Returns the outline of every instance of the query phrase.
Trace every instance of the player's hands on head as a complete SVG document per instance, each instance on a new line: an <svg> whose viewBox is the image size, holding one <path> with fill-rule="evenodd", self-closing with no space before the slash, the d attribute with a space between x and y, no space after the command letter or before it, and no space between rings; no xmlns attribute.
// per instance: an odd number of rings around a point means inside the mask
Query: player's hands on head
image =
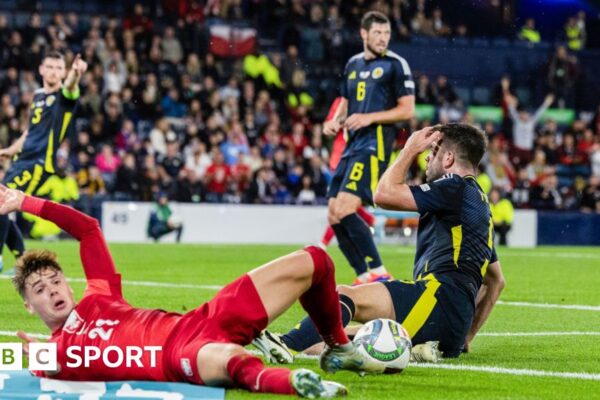
<svg viewBox="0 0 600 400"><path fill-rule="evenodd" d="M5 148L6 149L0 149L0 159L3 160L7 158L13 157L11 151Z"/></svg>
<svg viewBox="0 0 600 400"><path fill-rule="evenodd" d="M342 127L342 125L336 120L331 119L333 120L326 121L323 126L323 132L324 134L329 136L336 135Z"/></svg>
<svg viewBox="0 0 600 400"><path fill-rule="evenodd" d="M0 215L5 215L11 212L20 210L24 197L24 193L18 190L10 189L3 185L0 185Z"/></svg>
<svg viewBox="0 0 600 400"><path fill-rule="evenodd" d="M82 59L80 54L77 54L72 64L72 69L74 70L80 74L82 74L86 72L88 66L86 62Z"/></svg>
<svg viewBox="0 0 600 400"><path fill-rule="evenodd" d="M405 151L410 151L416 154L420 153L424 151L433 146L438 146L441 139L442 139L443 135L440 131L436 130L435 127L426 127L422 129L414 132L413 132L408 139L404 147Z"/></svg>
<svg viewBox="0 0 600 400"><path fill-rule="evenodd" d="M345 121L344 126L351 131L355 131L364 127L370 126L373 122L371 116L368 114L357 113L349 116Z"/></svg>

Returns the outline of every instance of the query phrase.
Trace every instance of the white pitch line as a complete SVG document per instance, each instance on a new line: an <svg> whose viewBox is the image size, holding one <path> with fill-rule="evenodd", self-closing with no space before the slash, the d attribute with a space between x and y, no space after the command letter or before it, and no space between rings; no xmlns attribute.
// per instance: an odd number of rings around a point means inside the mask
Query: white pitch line
<svg viewBox="0 0 600 400"><path fill-rule="evenodd" d="M569 304L554 304L544 303L522 302L505 301L499 300L496 304L510 306L533 307L540 308L563 309L590 311L600 311L600 306ZM150 281L138 281L124 280L121 282L125 285L137 286L154 287L177 288L181 288L205 290L220 290L225 286L219 285L184 284L182 283L156 282ZM86 283L86 278L67 278L68 282ZM0 274L0 279L8 280L13 277L5 275Z"/></svg>
<svg viewBox="0 0 600 400"><path fill-rule="evenodd" d="M33 338L40 339L49 339L50 335L38 333L27 333L27 335ZM0 335L2 336L6 336L17 337L17 333L16 331L12 331L0 330Z"/></svg>
<svg viewBox="0 0 600 400"><path fill-rule="evenodd" d="M499 374L524 376L547 377L570 379L574 379L600 381L600 374L580 372L560 372L528 369L506 368L494 366L488 366L482 365L478 366L472 365L446 364L411 363L411 367L438 369L455 370Z"/></svg>
<svg viewBox="0 0 600 400"><path fill-rule="evenodd" d="M513 336L524 337L557 336L600 336L600 332L596 332L590 331L591 332L579 331L569 331L559 332L547 331L545 332L479 332L476 337L486 336L487 337L508 337Z"/></svg>
<svg viewBox="0 0 600 400"><path fill-rule="evenodd" d="M571 304L558 304L540 303L526 302L510 301L506 301L498 300L496 304L508 306L530 307L541 308L564 309L578 310L593 311L600 311L600 306L585 305Z"/></svg>
<svg viewBox="0 0 600 400"><path fill-rule="evenodd" d="M126 285L137 286L156 287L179 288L199 289L208 290L220 290L225 286L219 285L211 285L189 284L175 283L163 282L141 281L137 281L123 280L122 284ZM86 283L88 281L84 278L67 278L67 281L72 282L82 283ZM0 275L0 279L8 280L12 279L12 276Z"/></svg>
<svg viewBox="0 0 600 400"><path fill-rule="evenodd" d="M581 372L562 372L538 370L527 369L507 368L495 366L454 364L447 364L439 363L435 364L427 363L410 363L409 368L415 367L420 368L455 370L489 373L511 375L541 377L550 377L555 378L574 379L600 381L600 374ZM320 356L312 355L298 354L294 357L301 359L317 360ZM258 351L252 350L251 352L258 355L263 354Z"/></svg>

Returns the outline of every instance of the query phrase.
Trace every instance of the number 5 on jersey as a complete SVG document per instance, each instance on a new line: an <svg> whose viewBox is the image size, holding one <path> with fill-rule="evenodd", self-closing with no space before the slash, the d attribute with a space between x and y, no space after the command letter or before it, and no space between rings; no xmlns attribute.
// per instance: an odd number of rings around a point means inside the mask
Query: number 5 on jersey
<svg viewBox="0 0 600 400"><path fill-rule="evenodd" d="M366 82L364 81L359 81L357 85L356 97L357 101L363 101L365 97L366 93Z"/></svg>

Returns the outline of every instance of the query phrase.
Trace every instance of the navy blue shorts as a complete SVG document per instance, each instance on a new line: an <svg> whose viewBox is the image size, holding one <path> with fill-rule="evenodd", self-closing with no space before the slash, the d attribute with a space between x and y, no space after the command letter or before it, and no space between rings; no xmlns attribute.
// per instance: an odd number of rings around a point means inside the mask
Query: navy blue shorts
<svg viewBox="0 0 600 400"><path fill-rule="evenodd" d="M458 357L462 351L467 335L472 323L474 312L473 300L466 292L454 285L439 281L430 274L424 279L413 281L392 281L383 283L390 292L395 311L396 318L410 334L414 345L430 341L439 341L444 357Z"/></svg>
<svg viewBox="0 0 600 400"><path fill-rule="evenodd" d="M24 162L16 161L7 172L2 182L3 184L12 189L20 190L30 195L35 194L36 190L45 182L50 175L41 164L34 162Z"/></svg>
<svg viewBox="0 0 600 400"><path fill-rule="evenodd" d="M342 159L337 167L328 190L327 197L332 198L337 196L339 192L347 192L355 195L362 199L363 204L373 205L373 196L381 175L385 172L388 162L380 160L376 155L366 152L367 153L354 155Z"/></svg>

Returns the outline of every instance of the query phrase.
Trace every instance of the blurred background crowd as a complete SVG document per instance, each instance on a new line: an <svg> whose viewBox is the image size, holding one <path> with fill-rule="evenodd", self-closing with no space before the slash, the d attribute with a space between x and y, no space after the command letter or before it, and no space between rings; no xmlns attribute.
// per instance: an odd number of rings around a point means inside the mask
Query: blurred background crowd
<svg viewBox="0 0 600 400"><path fill-rule="evenodd" d="M466 121L482 126L491 142L478 179L495 203L505 199L518 208L600 212L600 107L596 96L590 96L588 58L600 58L595 41L598 16L577 10L552 26L539 29L535 18L518 18L515 1L498 0L449 2L421 0L366 1L254 0L186 0L134 2L98 1L77 2L57 0L22 2L2 0L0 4L0 147L7 147L26 129L29 104L40 84L36 69L46 48L64 51L68 66L77 52L91 65L82 81L82 96L74 130L58 152L58 174L40 192L58 201L69 202L97 217L103 200L153 201L161 192L174 201L279 204L323 204L331 172L328 166L330 139L322 135L322 123L341 83L341 72L348 58L360 50L359 21L365 11L378 8L392 19L392 47L412 65L417 91L417 104L434 110L398 126L398 151L412 129L439 122ZM443 73L449 60L438 59L431 68L421 68L418 60L402 53L402 48L457 48L467 59L471 48L542 52L544 60L529 66L529 76L516 76L507 70L484 79L455 79ZM472 114L470 106L500 106L500 117L488 119ZM565 121L546 116L546 108L570 110L572 117ZM411 169L412 183L423 180L423 159Z"/></svg>

